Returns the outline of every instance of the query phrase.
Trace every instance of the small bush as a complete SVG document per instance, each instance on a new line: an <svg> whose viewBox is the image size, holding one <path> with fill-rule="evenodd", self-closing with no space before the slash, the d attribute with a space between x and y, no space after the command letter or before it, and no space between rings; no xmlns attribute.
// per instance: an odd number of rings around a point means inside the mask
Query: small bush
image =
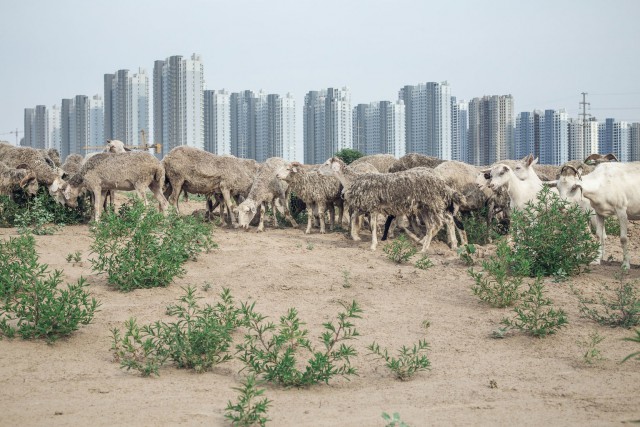
<svg viewBox="0 0 640 427"><path fill-rule="evenodd" d="M429 257L425 254L415 263L415 267L422 270L426 270L434 266L433 262L431 261Z"/></svg>
<svg viewBox="0 0 640 427"><path fill-rule="evenodd" d="M70 208L57 203L55 199L49 194L48 189L43 186L39 190L36 196L31 197L20 190L13 193L13 198L9 196L0 196L0 227L7 227L20 226L28 228L38 227L39 229L47 224L69 225L74 224L87 223L91 217L91 206L88 195L78 198L78 208ZM41 213L38 215L34 212L29 212L34 210Z"/></svg>
<svg viewBox="0 0 640 427"><path fill-rule="evenodd" d="M344 148L334 154L334 156L339 158L347 165L360 158L364 156L364 154L357 150L349 148Z"/></svg>
<svg viewBox="0 0 640 427"><path fill-rule="evenodd" d="M271 322L265 322L266 317L254 311L254 305L242 305L243 322L250 329L245 336L244 343L237 346L239 358L251 372L262 376L264 380L282 385L299 387L312 385L322 382L328 383L330 379L337 375L348 376L358 374L350 363L350 358L358 354L352 346L347 346L344 341L353 339L359 335L351 320L359 317L362 311L355 301L350 305L343 305L345 311L338 314L337 323L329 322L323 324L325 331L321 336L323 350L315 350L308 338L308 330L301 327L305 324L299 321L297 310L291 307L286 315L281 317L278 326ZM302 370L298 369L297 357L302 350L311 356Z"/></svg>
<svg viewBox="0 0 640 427"><path fill-rule="evenodd" d="M520 298L520 288L523 282L523 275L527 275L529 270L528 263L524 260L517 260L506 242L502 240L497 243L497 250L496 254L487 260L482 262L483 272L475 272L471 267L468 271L469 275L474 279L474 283L471 288L474 295L477 295L482 301L486 302L492 306L501 308L513 305Z"/></svg>
<svg viewBox="0 0 640 427"><path fill-rule="evenodd" d="M614 288L604 285L602 291L597 291L597 300L586 298L582 292L573 286L571 288L573 292L579 299L579 307L581 315L603 325L614 327L621 326L619 327L630 328L640 324L640 296L638 293L637 282L623 282L621 275L616 275L620 285Z"/></svg>
<svg viewBox="0 0 640 427"><path fill-rule="evenodd" d="M619 236L620 234L620 226L618 218L614 216L610 217L606 217L604 223L606 234L612 236Z"/></svg>
<svg viewBox="0 0 640 427"><path fill-rule="evenodd" d="M120 362L122 368L138 370L144 377L153 374L159 375L158 369L168 360L173 361L180 368L191 369L199 373L208 371L213 367L232 358L228 351L232 341L231 332L239 325L238 320L239 309L235 308L229 289L224 289L220 296L221 300L216 306L200 306L194 288L187 287L183 296L179 298L179 304L168 307L167 314L178 317L176 322L158 322L140 327L134 317L125 323L124 336L117 327L112 330L112 338L113 342L111 350L114 354L114 359Z"/></svg>
<svg viewBox="0 0 640 427"><path fill-rule="evenodd" d="M593 364L604 359L601 352L597 347L605 338L599 335L597 331L594 331L588 335L588 340L584 341L578 341L578 345L584 349L583 359L586 364Z"/></svg>
<svg viewBox="0 0 640 427"><path fill-rule="evenodd" d="M536 337L544 337L548 335L553 334L562 327L567 326L567 320L565 312L561 309L557 310L550 308L553 302L549 299L544 297L544 286L541 278L537 278L529 287L528 291L522 294L522 302L514 308L516 315L515 319L504 318L501 323L510 328L514 328L523 331Z"/></svg>
<svg viewBox="0 0 640 427"><path fill-rule="evenodd" d="M399 413L395 412L392 416L385 412L383 412L382 417L385 421L386 422L385 427L409 427L409 425L402 421L400 417Z"/></svg>
<svg viewBox="0 0 640 427"><path fill-rule="evenodd" d="M592 235L589 228L589 222L590 214L575 204L562 200L555 194L550 192L549 187L545 187L538 194L537 202L528 202L524 210L513 210L511 218L511 233L513 237L514 249L519 259L527 259L530 263L530 270L529 275L533 277L563 274L570 275L578 274L595 259L599 248L599 244Z"/></svg>
<svg viewBox="0 0 640 427"><path fill-rule="evenodd" d="M386 255L387 253L387 258L399 264L407 262L412 256L416 254L417 250L412 242L408 241L404 234L401 234L392 242L385 244L383 250Z"/></svg>
<svg viewBox="0 0 640 427"><path fill-rule="evenodd" d="M473 256L476 252L475 244L467 244L462 246L457 249L457 253L462 260L464 261L467 266L472 266L475 262Z"/></svg>
<svg viewBox="0 0 640 427"><path fill-rule="evenodd" d="M69 335L78 329L80 325L90 323L100 304L94 298L90 298L86 289L88 285L83 277L75 284L68 284L66 289L58 289L62 281L62 271L56 270L51 274L48 270L48 264L39 264L33 236L26 235L0 243L0 289L2 301L0 307L0 330L5 336L14 337L17 333L25 339L43 338L50 342Z"/></svg>
<svg viewBox="0 0 640 427"><path fill-rule="evenodd" d="M506 233L505 227L502 225L494 218L491 224L487 224L488 208L484 207L476 211L466 212L461 215L461 220L464 226L464 229L467 235L468 243L473 244L485 245L492 241L499 238Z"/></svg>
<svg viewBox="0 0 640 427"><path fill-rule="evenodd" d="M428 344L425 340L421 340L411 348L403 346L398 350L398 357L389 356L387 348L381 350L378 344L374 342L366 348L373 354L384 360L387 367L393 372L397 379L406 380L410 378L417 372L430 369L430 362L425 353L429 348Z"/></svg>
<svg viewBox="0 0 640 427"><path fill-rule="evenodd" d="M256 425L265 426L267 421L266 414L271 401L266 398L256 400L264 394L265 390L258 388L254 375L249 375L242 384L242 387L232 388L239 392L238 399L234 405L230 400L225 409L225 418L231 421L231 426L248 427Z"/></svg>
<svg viewBox="0 0 640 427"><path fill-rule="evenodd" d="M90 251L98 256L94 259L90 259L94 271L107 273L109 283L124 291L130 291L134 289L167 286L176 277L181 277L184 273L183 264L190 259L194 259L197 254L215 246L211 239L211 226L190 216L181 216L172 208L166 216L155 210L153 206L145 207L140 200L136 199L122 205L118 212L104 212L100 222L93 225L90 230L93 240Z"/></svg>

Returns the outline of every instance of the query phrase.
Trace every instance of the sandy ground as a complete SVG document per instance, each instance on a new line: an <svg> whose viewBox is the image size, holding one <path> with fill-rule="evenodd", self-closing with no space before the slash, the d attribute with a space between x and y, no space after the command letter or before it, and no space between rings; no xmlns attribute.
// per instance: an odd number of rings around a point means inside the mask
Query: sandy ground
<svg viewBox="0 0 640 427"><path fill-rule="evenodd" d="M429 254L435 266L424 272L411 264L397 265L387 259L380 246L377 252L368 251L368 237L355 243L340 232L304 235L302 230L269 228L263 233L220 228L213 232L219 248L186 265L187 274L166 288L121 293L109 287L104 277L93 272L88 261L91 240L87 226L67 226L54 235L37 237L39 255L53 269L63 269L66 281L74 283L81 275L91 283L90 292L103 304L91 324L55 344L17 339L0 339L0 426L119 426L228 425L223 413L228 400L236 400L242 365L235 359L201 375L166 365L158 377L142 378L134 372L124 372L112 358L110 330L135 316L141 324L168 319L164 309L183 294L182 287L195 285L206 302L215 303L222 287L228 287L237 301L256 301L256 310L275 320L295 306L314 339L322 332L321 323L334 319L343 302L357 301L364 310L363 318L355 322L362 337L352 342L360 354L352 361L360 376L303 389L285 389L267 384L266 396L273 401L268 413L272 426L384 426L382 412L397 413L411 426L442 425L616 425L640 419L640 361L619 362L638 347L621 339L632 335L632 331L601 326L579 316L578 301L569 288L569 282L591 294L604 283L615 283L613 276L620 268L619 239L608 237L607 248L615 259L561 285L547 279L548 295L569 314L569 326L553 336L539 340L516 332L503 339L490 338L502 318L512 314L511 310L491 308L472 295L465 265L441 242L434 243ZM424 337L429 343L432 369L403 382L396 379L381 361L369 355L366 348L373 340L394 351L403 345L412 345ZM593 331L606 338L598 347L606 359L594 365L585 364L581 345ZM632 261L631 279L640 278L639 227L634 224L631 237ZM81 250L84 261L77 266L65 261L66 255ZM0 229L1 239L17 234L15 229ZM350 287L344 287L344 272L348 272Z"/></svg>

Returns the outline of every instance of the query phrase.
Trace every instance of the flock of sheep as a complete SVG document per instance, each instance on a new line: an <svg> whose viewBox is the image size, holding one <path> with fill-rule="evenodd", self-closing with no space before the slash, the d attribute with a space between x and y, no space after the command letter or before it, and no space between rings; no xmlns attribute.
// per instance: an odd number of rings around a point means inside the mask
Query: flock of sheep
<svg viewBox="0 0 640 427"><path fill-rule="evenodd" d="M114 191L136 191L146 205L146 190L150 189L163 212L169 204L178 208L181 193L206 195L208 216L219 205L221 216L232 226L248 229L255 217L259 231L264 231L265 209L279 210L294 228L298 225L289 210L289 199L292 192L305 203L308 217L305 233L310 233L315 222L323 234L326 230L325 219L329 212L329 229L342 224L347 211L351 237L360 241L360 229L367 218L371 231L371 249L375 250L378 243L378 216L387 216L383 241L393 220L426 251L436 233L445 225L449 246L457 248L456 230L462 244L468 242L457 213L488 208L489 218L497 212L508 214L510 209L523 207L528 202L534 200L544 184L555 187L560 196L592 211L593 224L602 245L597 262L603 258L604 217L616 215L620 221L621 239L624 253L623 266L629 268L627 237L628 219L640 219L640 189L636 184L640 174L640 163L618 163L614 156L592 155L584 161L573 161L561 166L542 166L530 155L519 161L504 161L489 168L481 168L455 161L447 161L418 154L408 154L399 159L383 154L362 157L348 165L335 156L321 165L305 165L273 157L263 163L231 156L221 156L184 145L173 149L161 161L148 152L129 151L121 141L109 140L104 152L84 158L76 154L68 156L63 165L56 150L39 150L0 143L0 194L11 194L17 185L33 196L40 185L46 185L51 195L60 203L75 207L80 193L89 192L93 197L94 217L98 221L107 197Z"/></svg>

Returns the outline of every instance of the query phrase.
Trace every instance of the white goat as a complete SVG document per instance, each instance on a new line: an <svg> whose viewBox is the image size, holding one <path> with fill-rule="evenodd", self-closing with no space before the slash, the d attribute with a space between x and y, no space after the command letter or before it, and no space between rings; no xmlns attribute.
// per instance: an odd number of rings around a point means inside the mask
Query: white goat
<svg viewBox="0 0 640 427"><path fill-rule="evenodd" d="M505 186L510 197L510 209L524 209L527 202L535 200L538 192L542 189L543 183L533 169L533 165L537 163L538 159L534 159L531 154L515 164L514 169L504 164L497 164L490 169L483 170L481 173L491 189L495 191L504 186Z"/></svg>
<svg viewBox="0 0 640 427"><path fill-rule="evenodd" d="M581 192L582 197L588 199L591 207L596 212L596 234L599 238L600 248L598 255L594 263L599 265L604 255L604 242L605 238L604 225L604 218L615 215L618 219L620 224L620 239L623 250L623 268L628 269L630 264L627 233L629 220L636 220L640 219L640 171L640 162L631 162L627 163L601 163L588 175L582 176L582 168L566 167L556 184L562 198L573 198L577 192Z"/></svg>

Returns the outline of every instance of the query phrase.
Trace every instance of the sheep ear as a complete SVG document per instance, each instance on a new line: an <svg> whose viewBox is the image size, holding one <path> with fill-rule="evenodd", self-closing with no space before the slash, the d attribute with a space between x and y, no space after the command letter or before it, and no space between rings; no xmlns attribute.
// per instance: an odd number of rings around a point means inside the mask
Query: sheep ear
<svg viewBox="0 0 640 427"><path fill-rule="evenodd" d="M126 147L124 147L125 152L129 152L132 151L132 150Z"/></svg>
<svg viewBox="0 0 640 427"><path fill-rule="evenodd" d="M20 182L19 185L22 189L23 188L31 182L37 178L33 172L29 172Z"/></svg>
<svg viewBox="0 0 640 427"><path fill-rule="evenodd" d="M509 169L506 165L503 165L502 169L502 173L507 173Z"/></svg>
<svg viewBox="0 0 640 427"><path fill-rule="evenodd" d="M581 177L583 173L583 167L581 164L579 167L578 165L577 171L576 169L578 179L581 179Z"/></svg>
<svg viewBox="0 0 640 427"><path fill-rule="evenodd" d="M549 181L543 182L543 185L545 185L549 187L557 187L558 180L554 180L553 181Z"/></svg>
<svg viewBox="0 0 640 427"><path fill-rule="evenodd" d="M28 165L24 163L21 164L15 167L15 169L29 169Z"/></svg>
<svg viewBox="0 0 640 427"><path fill-rule="evenodd" d="M55 193L60 187L60 179L58 178L56 178L49 188L50 190L50 191Z"/></svg>
<svg viewBox="0 0 640 427"><path fill-rule="evenodd" d="M539 158L536 158L532 160L531 165L533 165L538 163Z"/></svg>
<svg viewBox="0 0 640 427"><path fill-rule="evenodd" d="M609 161L613 161L617 162L619 161L617 157L612 153L610 153L603 157Z"/></svg>

